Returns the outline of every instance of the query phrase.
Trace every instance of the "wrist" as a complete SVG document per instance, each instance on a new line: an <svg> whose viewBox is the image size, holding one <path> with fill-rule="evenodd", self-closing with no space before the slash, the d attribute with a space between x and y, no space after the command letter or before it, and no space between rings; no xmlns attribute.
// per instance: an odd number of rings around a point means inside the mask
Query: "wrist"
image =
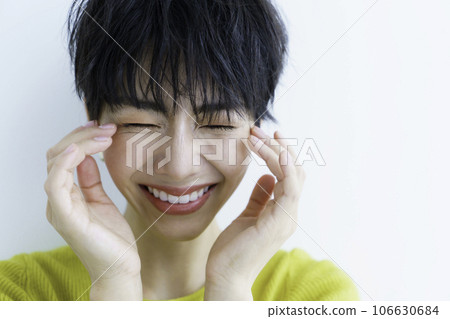
<svg viewBox="0 0 450 319"><path fill-rule="evenodd" d="M217 284L206 282L205 287L204 300L207 301L253 301L253 298L251 290L251 285L241 284L235 284L230 282L223 284Z"/></svg>
<svg viewBox="0 0 450 319"><path fill-rule="evenodd" d="M112 278L101 278L94 282L90 290L90 301L103 301L132 300L136 300L143 301L143 296L141 276L138 276L131 276Z"/></svg>

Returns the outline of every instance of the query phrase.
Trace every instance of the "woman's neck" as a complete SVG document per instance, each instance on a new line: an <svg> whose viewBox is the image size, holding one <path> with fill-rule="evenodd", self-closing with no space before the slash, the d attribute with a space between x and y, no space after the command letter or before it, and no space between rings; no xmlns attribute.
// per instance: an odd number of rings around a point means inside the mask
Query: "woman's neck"
<svg viewBox="0 0 450 319"><path fill-rule="evenodd" d="M149 229L147 232L147 225L141 221L131 205L128 204L124 216L130 225L136 238L145 233L136 243L141 260L141 273L143 289L143 298L151 300L162 300L173 299L193 293L202 287L205 282L205 269L208 256L211 248L221 231L217 224L215 218L199 236L192 240L186 241L179 241L169 240L157 235Z"/></svg>

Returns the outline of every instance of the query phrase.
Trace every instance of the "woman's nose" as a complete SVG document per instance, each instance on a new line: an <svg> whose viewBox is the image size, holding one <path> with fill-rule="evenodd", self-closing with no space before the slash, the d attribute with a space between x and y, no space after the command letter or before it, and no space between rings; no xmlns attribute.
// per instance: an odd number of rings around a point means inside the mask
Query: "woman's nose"
<svg viewBox="0 0 450 319"><path fill-rule="evenodd" d="M186 130L179 129L164 137L167 141L155 152L154 159L158 158L154 164L155 175L166 176L169 181L184 183L188 183L193 181L193 178L197 177L200 170L199 165L193 165L193 137L191 133Z"/></svg>

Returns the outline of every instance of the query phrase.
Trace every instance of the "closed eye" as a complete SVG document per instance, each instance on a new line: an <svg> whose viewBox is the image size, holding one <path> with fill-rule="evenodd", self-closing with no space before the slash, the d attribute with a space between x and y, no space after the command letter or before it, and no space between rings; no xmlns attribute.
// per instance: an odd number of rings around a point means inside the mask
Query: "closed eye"
<svg viewBox="0 0 450 319"><path fill-rule="evenodd" d="M236 128L235 126L223 125L205 125L203 126L198 127L200 128L204 128L214 130L230 131ZM119 125L117 125L125 128L142 127L155 127L159 128L160 126L154 124L140 123L123 123Z"/></svg>
<svg viewBox="0 0 450 319"><path fill-rule="evenodd" d="M221 125L206 125L204 126L200 126L200 128L204 128L216 130L220 130L229 131L234 129L237 128L233 126Z"/></svg>
<svg viewBox="0 0 450 319"><path fill-rule="evenodd" d="M154 124L134 123L123 123L117 126L128 127L159 127L159 126Z"/></svg>

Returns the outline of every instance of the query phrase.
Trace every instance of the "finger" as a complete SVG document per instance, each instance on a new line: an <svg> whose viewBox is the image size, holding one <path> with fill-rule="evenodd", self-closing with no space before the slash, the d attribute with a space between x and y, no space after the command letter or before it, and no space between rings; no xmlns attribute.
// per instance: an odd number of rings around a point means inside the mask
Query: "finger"
<svg viewBox="0 0 450 319"><path fill-rule="evenodd" d="M53 212L50 200L47 200L46 211L46 217L50 224L57 226L57 219L54 219L53 216ZM71 196L71 198L72 202L76 201L80 202L84 200L83 196L80 191L79 188L74 185L74 188L76 189L72 189Z"/></svg>
<svg viewBox="0 0 450 319"><path fill-rule="evenodd" d="M77 174L78 178L79 186L84 197L87 202L110 203L110 199L106 194L104 190L102 185L100 173L96 162L93 157L88 155L81 163L77 168Z"/></svg>
<svg viewBox="0 0 450 319"><path fill-rule="evenodd" d="M275 178L271 175L263 175L258 181L253 190L249 201L247 206L243 212L240 216L245 217L257 217L259 214L265 207L270 198L274 188L275 182Z"/></svg>
<svg viewBox="0 0 450 319"><path fill-rule="evenodd" d="M101 139L99 140L94 138L77 142L75 142L82 151L87 155L92 155L106 150L112 143L112 138L110 137L106 137L105 139ZM47 173L48 171L49 173L52 168L57 157L55 157L48 160L47 165Z"/></svg>
<svg viewBox="0 0 450 319"><path fill-rule="evenodd" d="M286 142L286 138L277 130L274 134L275 140L283 148L287 150L288 150L290 155L295 158L296 156L296 155L294 151L293 145L289 145ZM288 146L289 146L291 147L289 148Z"/></svg>
<svg viewBox="0 0 450 319"><path fill-rule="evenodd" d="M72 143L68 141L71 139L69 138L75 136L77 133L82 131L90 127L96 126L96 121L91 121L89 122L83 126L78 127L73 130L68 134L54 146L49 149L48 150L46 156L47 154L47 160L57 156L61 151L57 149L57 145L61 144L64 140L66 147L62 148L64 149L70 145Z"/></svg>
<svg viewBox="0 0 450 319"><path fill-rule="evenodd" d="M297 218L298 214L298 204L303 185L298 185L298 178L297 178L293 159L285 149L280 156L280 166L283 171L284 179L276 183L274 191L274 198L267 203L265 209L259 218L256 227L265 234L269 242L283 242L294 233L298 226ZM287 162L284 166L281 162L282 157L287 157Z"/></svg>
<svg viewBox="0 0 450 319"><path fill-rule="evenodd" d="M274 200L282 207L291 207L291 204L297 202L300 196L301 190L301 186L298 182L296 171L293 158L285 149L280 155L280 166L283 172L284 177L281 184L280 182L278 191L274 195ZM282 163L282 158L287 158L287 163Z"/></svg>
<svg viewBox="0 0 450 319"><path fill-rule="evenodd" d="M285 139L281 134L279 131L276 131L274 136L283 147L288 150L290 155L294 160L295 169L297 173L297 175L301 183L303 183L306 177L306 174L302 165L295 163L295 159L297 155L294 151L296 149L291 146L289 149Z"/></svg>
<svg viewBox="0 0 450 319"><path fill-rule="evenodd" d="M46 217L48 221L49 221L51 225L52 223L52 211L50 202L47 199L46 212Z"/></svg>
<svg viewBox="0 0 450 319"><path fill-rule="evenodd" d="M261 140L271 149L277 154L279 155L283 149L284 147L276 140L272 138L267 134L260 128L256 126L255 126L253 127L252 128L252 134L253 134Z"/></svg>
<svg viewBox="0 0 450 319"><path fill-rule="evenodd" d="M59 142L47 151L47 162L58 155L72 143L76 143L80 144L82 141L93 140L95 138L106 137L110 137L115 133L117 129L116 125L109 123L112 125L90 126L83 126L77 128L67 135Z"/></svg>
<svg viewBox="0 0 450 319"><path fill-rule="evenodd" d="M262 142L260 139L253 135L250 135L249 138L250 140L248 144L250 149L266 162L270 171L276 176L278 180L283 180L283 173L280 167L279 162L279 155L275 153L272 149Z"/></svg>
<svg viewBox="0 0 450 319"><path fill-rule="evenodd" d="M48 200L51 206L52 220L56 211L58 220L64 220L64 215L69 213L72 209L72 201L71 194L74 183L73 168L77 165L84 159L84 153L80 152L76 144L71 144L65 151L58 156L52 168L44 185L44 188L48 196Z"/></svg>
<svg viewBox="0 0 450 319"><path fill-rule="evenodd" d="M273 207L276 208L271 214L277 215L279 210L280 209L289 212L292 210L292 206L297 202L301 192L301 188L297 182L297 178L294 163L292 158L285 149L280 155L280 166L283 171L283 179L277 182L275 186L274 192ZM283 157L287 157L287 164L281 163Z"/></svg>

